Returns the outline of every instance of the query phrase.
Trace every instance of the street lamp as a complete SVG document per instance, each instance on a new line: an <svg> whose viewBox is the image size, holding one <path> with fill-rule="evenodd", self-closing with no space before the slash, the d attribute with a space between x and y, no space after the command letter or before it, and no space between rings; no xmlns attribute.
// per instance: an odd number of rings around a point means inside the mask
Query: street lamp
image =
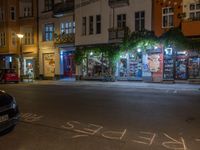
<svg viewBox="0 0 200 150"><path fill-rule="evenodd" d="M17 34L17 36L20 40L20 50L19 54L20 68L20 80L23 81L23 77L24 71L23 66L24 68L23 63L23 57L22 44L22 38L25 36L22 34Z"/></svg>

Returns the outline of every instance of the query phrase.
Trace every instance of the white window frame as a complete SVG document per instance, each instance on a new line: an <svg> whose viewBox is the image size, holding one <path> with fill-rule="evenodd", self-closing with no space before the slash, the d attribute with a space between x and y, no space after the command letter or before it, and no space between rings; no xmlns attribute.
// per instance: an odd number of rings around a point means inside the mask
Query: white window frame
<svg viewBox="0 0 200 150"><path fill-rule="evenodd" d="M189 19L196 20L200 20L200 16L198 19L197 17L197 13L200 13L200 8L198 9L197 10L197 5L200 5L200 3L190 3L189 6ZM194 18L192 18L190 17L191 13L194 13ZM190 7L192 5L194 5L194 10L191 10Z"/></svg>
<svg viewBox="0 0 200 150"><path fill-rule="evenodd" d="M162 9L162 28L173 28L174 26L174 10L173 7L165 7L163 8ZM167 17L167 26L164 26L163 21L164 21L164 17ZM172 16L173 24L172 26L171 26L169 21L171 16ZM164 10L167 9L168 13L164 14ZM170 8L171 10L172 8L173 12L169 12Z"/></svg>
<svg viewBox="0 0 200 150"><path fill-rule="evenodd" d="M23 16L26 17L31 17L32 15L32 11L31 7L24 7L23 12Z"/></svg>
<svg viewBox="0 0 200 150"><path fill-rule="evenodd" d="M12 41L11 42L13 47L16 47L17 45L17 37L15 32L11 32L11 39Z"/></svg>
<svg viewBox="0 0 200 150"><path fill-rule="evenodd" d="M60 24L60 31L61 35L62 33L69 34L74 34L75 32L75 22L73 21L66 21L68 22L64 22Z"/></svg>
<svg viewBox="0 0 200 150"><path fill-rule="evenodd" d="M135 12L135 32L136 30L136 21L140 22L139 23L138 28L139 26L139 30L136 31L141 31L145 29L145 11L143 10L144 11L139 11ZM142 21L144 21L144 28L142 28ZM138 19L137 17L136 19L136 13L140 14L139 15ZM142 13L144 13L144 17L142 17Z"/></svg>

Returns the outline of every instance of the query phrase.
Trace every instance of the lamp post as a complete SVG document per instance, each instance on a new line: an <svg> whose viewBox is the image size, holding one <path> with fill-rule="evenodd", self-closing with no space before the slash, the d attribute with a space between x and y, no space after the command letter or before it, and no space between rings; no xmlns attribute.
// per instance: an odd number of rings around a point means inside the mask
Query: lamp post
<svg viewBox="0 0 200 150"><path fill-rule="evenodd" d="M17 36L20 40L20 49L19 54L20 68L20 80L23 81L24 68L22 67L24 67L23 64L23 57L22 44L22 38L25 36L22 34L17 34Z"/></svg>

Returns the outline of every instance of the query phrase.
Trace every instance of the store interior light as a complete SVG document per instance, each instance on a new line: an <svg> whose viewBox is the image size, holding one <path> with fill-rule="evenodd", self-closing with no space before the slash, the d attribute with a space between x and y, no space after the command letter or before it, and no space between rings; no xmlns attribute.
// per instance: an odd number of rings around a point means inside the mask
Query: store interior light
<svg viewBox="0 0 200 150"><path fill-rule="evenodd" d="M9 61L11 64L12 61L12 57L9 57Z"/></svg>
<svg viewBox="0 0 200 150"><path fill-rule="evenodd" d="M158 49L157 45L156 47L155 45L154 49Z"/></svg>
<svg viewBox="0 0 200 150"><path fill-rule="evenodd" d="M90 52L90 56L94 55L93 54L93 52Z"/></svg>
<svg viewBox="0 0 200 150"><path fill-rule="evenodd" d="M137 52L141 52L141 49L139 48L138 47Z"/></svg>

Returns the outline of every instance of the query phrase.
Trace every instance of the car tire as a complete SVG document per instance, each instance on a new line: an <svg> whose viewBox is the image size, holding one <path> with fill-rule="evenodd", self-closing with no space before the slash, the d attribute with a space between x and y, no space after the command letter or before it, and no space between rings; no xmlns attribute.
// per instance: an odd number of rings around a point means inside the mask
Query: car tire
<svg viewBox="0 0 200 150"><path fill-rule="evenodd" d="M0 136L6 135L7 134L14 130L16 125L14 125L10 127L0 133Z"/></svg>

